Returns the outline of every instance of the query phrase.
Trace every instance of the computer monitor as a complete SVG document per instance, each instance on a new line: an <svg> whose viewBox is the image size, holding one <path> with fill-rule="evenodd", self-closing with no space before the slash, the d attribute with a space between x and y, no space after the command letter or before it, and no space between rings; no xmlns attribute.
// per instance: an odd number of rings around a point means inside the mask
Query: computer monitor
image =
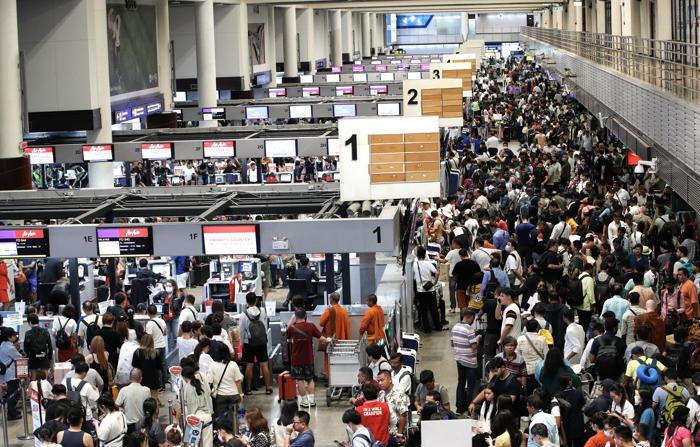
<svg viewBox="0 0 700 447"><path fill-rule="evenodd" d="M327 276L327 262L325 261L320 261L319 264L319 275L324 277ZM340 270L341 264L340 260L334 259L333 266L333 271L334 275L341 274Z"/></svg>
<svg viewBox="0 0 700 447"><path fill-rule="evenodd" d="M336 96L353 95L353 87L351 86L337 86L336 89Z"/></svg>
<svg viewBox="0 0 700 447"><path fill-rule="evenodd" d="M408 72L407 75L407 79L412 80L418 80L422 79L422 77L421 72Z"/></svg>
<svg viewBox="0 0 700 447"><path fill-rule="evenodd" d="M222 106L218 108L202 108L202 116L203 120L221 120L226 119L225 110Z"/></svg>
<svg viewBox="0 0 700 447"><path fill-rule="evenodd" d="M252 279L257 276L257 265L254 261L250 260L244 261L238 261L237 266L237 273L241 274L244 280Z"/></svg>
<svg viewBox="0 0 700 447"><path fill-rule="evenodd" d="M333 104L333 117L352 117L356 116L356 104Z"/></svg>
<svg viewBox="0 0 700 447"><path fill-rule="evenodd" d="M356 82L367 82L368 76L367 78L367 73L354 73L353 76L353 81Z"/></svg>
<svg viewBox="0 0 700 447"><path fill-rule="evenodd" d="M255 120L268 119L268 106L253 106L251 107L246 107L245 112L246 110L246 119L251 120Z"/></svg>
<svg viewBox="0 0 700 447"><path fill-rule="evenodd" d="M320 94L320 87L303 87L302 90L302 97L306 97L319 96Z"/></svg>
<svg viewBox="0 0 700 447"><path fill-rule="evenodd" d="M327 74L326 77L326 82L329 83L339 83L340 81L340 75L338 74Z"/></svg>
<svg viewBox="0 0 700 447"><path fill-rule="evenodd" d="M157 275L160 275L167 278L171 276L171 272L170 265L167 263L157 262L159 263L151 263L149 266L153 272Z"/></svg>
<svg viewBox="0 0 700 447"><path fill-rule="evenodd" d="M182 91L178 91L175 93L174 100L176 102L185 102L187 101L187 97L186 92Z"/></svg>
<svg viewBox="0 0 700 447"><path fill-rule="evenodd" d="M390 72L383 72L385 73L380 73L380 80L383 81L394 81L395 77L394 78L394 73Z"/></svg>
<svg viewBox="0 0 700 447"><path fill-rule="evenodd" d="M313 83L313 75L301 75L300 78L300 83L304 84L309 83Z"/></svg>
<svg viewBox="0 0 700 447"><path fill-rule="evenodd" d="M387 103L381 102L377 104L377 116L400 116L400 103Z"/></svg>
<svg viewBox="0 0 700 447"><path fill-rule="evenodd" d="M287 95L287 89L285 88L271 88L268 90L268 94L270 98L282 97L286 97Z"/></svg>
<svg viewBox="0 0 700 447"><path fill-rule="evenodd" d="M387 85L371 85L370 88L370 95L375 96L380 95L384 95L388 94L388 89Z"/></svg>
<svg viewBox="0 0 700 447"><path fill-rule="evenodd" d="M303 118L312 118L312 105L290 105L289 110L290 118L302 119Z"/></svg>

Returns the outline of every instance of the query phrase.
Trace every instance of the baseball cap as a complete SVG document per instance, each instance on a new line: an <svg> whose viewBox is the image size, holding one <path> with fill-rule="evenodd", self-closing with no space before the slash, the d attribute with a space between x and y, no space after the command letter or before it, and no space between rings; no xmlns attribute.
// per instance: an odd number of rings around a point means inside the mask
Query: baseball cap
<svg viewBox="0 0 700 447"><path fill-rule="evenodd" d="M631 354L634 355L640 355L644 354L644 351L642 347L638 346L636 346L631 350Z"/></svg>

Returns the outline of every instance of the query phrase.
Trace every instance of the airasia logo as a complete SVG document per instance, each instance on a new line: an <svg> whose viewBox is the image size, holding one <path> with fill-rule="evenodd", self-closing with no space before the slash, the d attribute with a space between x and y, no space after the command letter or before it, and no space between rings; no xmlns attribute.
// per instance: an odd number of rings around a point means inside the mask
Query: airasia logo
<svg viewBox="0 0 700 447"><path fill-rule="evenodd" d="M21 235L22 238L30 238L36 236L37 234L35 231L31 230L24 230Z"/></svg>
<svg viewBox="0 0 700 447"><path fill-rule="evenodd" d="M126 232L126 237L134 237L141 236L141 234L140 230L136 229L137 230L128 229Z"/></svg>
<svg viewBox="0 0 700 447"><path fill-rule="evenodd" d="M96 152L102 151L106 148L103 146L90 146L87 149L89 150L87 151Z"/></svg>
<svg viewBox="0 0 700 447"><path fill-rule="evenodd" d="M28 148L28 152L31 153L43 153L50 152L50 149L45 147L38 147L34 148Z"/></svg>
<svg viewBox="0 0 700 447"><path fill-rule="evenodd" d="M170 145L168 144L151 144L147 145L144 145L144 148L147 149L163 149L170 148Z"/></svg>
<svg viewBox="0 0 700 447"><path fill-rule="evenodd" d="M209 145L214 148L221 147L228 147L229 145L229 143L223 142L213 142Z"/></svg>

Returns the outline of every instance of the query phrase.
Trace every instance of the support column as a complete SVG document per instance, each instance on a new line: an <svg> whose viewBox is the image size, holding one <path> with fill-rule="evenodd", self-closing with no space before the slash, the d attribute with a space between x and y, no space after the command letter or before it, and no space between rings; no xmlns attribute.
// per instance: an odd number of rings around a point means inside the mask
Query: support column
<svg viewBox="0 0 700 447"><path fill-rule="evenodd" d="M217 107L216 86L215 34L213 4L213 0L204 0L195 4L195 30L196 48L198 91L198 108ZM200 127L213 127L210 125L203 125L200 121Z"/></svg>
<svg viewBox="0 0 700 447"><path fill-rule="evenodd" d="M574 6L575 22L575 31L580 32L584 31L583 28L583 15L584 11L583 10L583 6Z"/></svg>
<svg viewBox="0 0 700 447"><path fill-rule="evenodd" d="M370 13L366 12L361 13L362 42L361 46L362 48L362 52L361 56L364 58L371 58L371 39L373 34L371 24L371 20Z"/></svg>
<svg viewBox="0 0 700 447"><path fill-rule="evenodd" d="M341 15L342 23L342 43L343 61L351 62L353 59L354 48L353 43L353 35L352 16L352 12L348 11L342 11Z"/></svg>
<svg viewBox="0 0 700 447"><path fill-rule="evenodd" d="M655 0L655 13L656 23L655 30L657 36L653 37L657 40L672 40L672 22L671 18L672 4L672 0Z"/></svg>
<svg viewBox="0 0 700 447"><path fill-rule="evenodd" d="M250 90L250 75L252 71L250 64L250 57L248 41L248 7L246 3L230 5L231 11L235 25L234 33L236 34L237 49L236 53L237 57L235 61L237 68L233 76L239 76L242 80L242 91Z"/></svg>
<svg viewBox="0 0 700 447"><path fill-rule="evenodd" d="M284 71L286 77L298 77L298 66L297 43L296 10L294 6L290 6L284 8L284 62Z"/></svg>
<svg viewBox="0 0 700 447"><path fill-rule="evenodd" d="M554 18L553 21L554 25L553 28L560 30L564 30L563 15L563 7L559 6L554 10L553 14Z"/></svg>
<svg viewBox="0 0 700 447"><path fill-rule="evenodd" d="M611 34L618 36L622 35L622 21L621 0L611 0L611 14L612 30Z"/></svg>
<svg viewBox="0 0 700 447"><path fill-rule="evenodd" d="M297 30L299 37L299 51L300 65L303 71L310 73L316 73L315 65L316 53L314 39L316 35L314 25L314 9L310 8L299 8L297 16Z"/></svg>
<svg viewBox="0 0 700 447"><path fill-rule="evenodd" d="M31 189L31 168L28 158L24 157L19 148L23 138L22 125L21 88L19 66L19 49L17 5L17 1L5 1L0 3L0 87L0 102L4 110L0 117L0 171L7 174L0 176L0 189L4 190L15 189Z"/></svg>
<svg viewBox="0 0 700 447"><path fill-rule="evenodd" d="M376 289L376 279L375 275L376 255L375 253L358 253L358 255L360 266L360 295L361 303L366 305L366 297L371 293L375 293Z"/></svg>
<svg viewBox="0 0 700 447"><path fill-rule="evenodd" d="M552 17L551 10L548 8L542 12L541 17L541 27L545 29L549 29L553 26L551 21Z"/></svg>
<svg viewBox="0 0 700 447"><path fill-rule="evenodd" d="M342 57L342 16L340 10L330 10L331 22L329 27L331 32L331 66L341 66L343 58Z"/></svg>
<svg viewBox="0 0 700 447"><path fill-rule="evenodd" d="M93 43L95 87L92 93L94 103L100 110L101 125L99 129L92 131L87 131L86 139L88 144L105 144L112 143L112 137L111 124L112 126L109 68L108 45L107 17L106 0L94 0L87 3L89 18L93 22L91 28L95 35L91 36L88 30L88 38L92 37ZM114 188L114 179L112 167L112 162L90 162L88 166L89 188Z"/></svg>
<svg viewBox="0 0 700 447"><path fill-rule="evenodd" d="M168 112L172 110L174 101L173 97L172 82L171 59L170 34L168 0L157 0L155 5L156 9L156 37L159 91L163 94L164 102L163 112Z"/></svg>
<svg viewBox="0 0 700 447"><path fill-rule="evenodd" d="M605 2L601 0L595 0L596 28L596 32L603 35L606 31L605 16ZM672 0L668 0L669 2Z"/></svg>

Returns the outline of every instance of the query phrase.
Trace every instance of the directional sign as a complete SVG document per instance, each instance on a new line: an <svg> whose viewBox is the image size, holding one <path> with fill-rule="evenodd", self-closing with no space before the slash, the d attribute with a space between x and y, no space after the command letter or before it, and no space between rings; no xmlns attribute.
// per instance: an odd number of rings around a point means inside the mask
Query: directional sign
<svg viewBox="0 0 700 447"><path fill-rule="evenodd" d="M472 88L472 78L475 73L475 66L470 63L431 63L430 70L432 80L433 79L461 79L462 83L463 97L471 96Z"/></svg>
<svg viewBox="0 0 700 447"><path fill-rule="evenodd" d="M459 127L463 125L462 84L459 79L424 79L420 80L403 80L403 106L404 116L438 116L440 127Z"/></svg>

